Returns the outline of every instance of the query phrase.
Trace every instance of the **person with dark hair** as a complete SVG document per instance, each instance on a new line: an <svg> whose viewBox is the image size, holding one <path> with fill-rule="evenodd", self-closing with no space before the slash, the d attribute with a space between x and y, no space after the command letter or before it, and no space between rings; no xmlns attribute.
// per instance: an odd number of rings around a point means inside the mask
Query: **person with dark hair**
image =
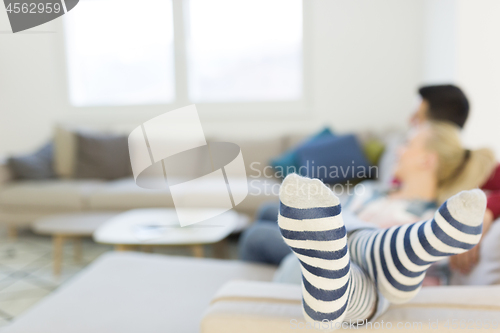
<svg viewBox="0 0 500 333"><path fill-rule="evenodd" d="M429 120L449 122L455 124L458 128L463 129L469 114L470 104L465 94L459 87L449 84L442 85L430 85L419 88L418 92L421 98L419 105L409 121L413 125L419 125L424 123ZM484 221L484 229L483 236L488 232L489 228L494 220L500 217L500 165L496 166L488 180L480 188L488 192L488 203ZM466 273L470 272L474 266L479 260L479 245L473 249L465 253L451 257L450 262L451 268Z"/></svg>
<svg viewBox="0 0 500 333"><path fill-rule="evenodd" d="M457 86L447 84L449 85L433 85L421 87L418 92L422 100L418 109L412 117L412 123L421 123L426 120L447 121L456 124L458 127L463 128L468 117L470 107L469 102L463 91Z"/></svg>

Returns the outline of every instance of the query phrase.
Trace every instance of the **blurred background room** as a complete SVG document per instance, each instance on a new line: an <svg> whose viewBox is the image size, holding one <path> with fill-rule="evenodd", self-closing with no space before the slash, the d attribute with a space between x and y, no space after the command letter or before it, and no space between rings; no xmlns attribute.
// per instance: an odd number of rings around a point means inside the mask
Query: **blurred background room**
<svg viewBox="0 0 500 333"><path fill-rule="evenodd" d="M496 0L177 0L80 0L77 6L62 17L36 27L12 34L6 10L0 9L0 331L11 332L157 332L156 327L179 316L181 308L192 307L195 318L187 323L175 322L169 332L198 332L201 316L213 295L226 281L237 279L271 281L277 265L248 266L241 261L240 236L262 215L265 204L278 202L278 189L283 175L275 172L294 154L308 155L307 144L325 136L340 136L349 142L334 153L341 165L362 165L378 167L376 174L343 178L330 184L360 183L362 177L388 185L393 179L392 160L401 135L408 130L410 118L420 104L419 88L428 85L455 84L463 90L470 103L469 119L461 135L464 146L471 149L487 147L500 157L500 2ZM151 118L195 103L207 142L226 141L240 145L247 177L232 188L231 195L247 197L226 215L228 230L191 240L184 234L160 244L146 242L158 230L138 230L134 241L113 240L124 230L107 229L97 236L95 231L124 212L138 214L127 216L128 221L141 218L141 210L158 209L173 215L174 202L168 189L150 190L139 188L132 177L127 141L130 132ZM198 200L200 209L217 209L217 199L228 194L210 181L189 189L184 196ZM207 287L171 287L180 281L198 283L171 271L208 277ZM497 262L478 275L495 274L487 284L500 283L500 249L494 249ZM183 177L202 174L197 160L174 176ZM163 296L169 300L154 299L155 288L160 288L166 280ZM180 138L185 129L181 123L168 136ZM219 258L213 262L198 258L193 267L187 257ZM163 306L169 317L150 315ZM147 305L137 308L118 307L127 302ZM87 318L87 323L77 329L71 324ZM133 325L126 319L139 313ZM173 299L184 299L177 305L168 303ZM117 309L105 321L109 308ZM130 250L118 257L117 250ZM437 284L449 284L447 277Z"/></svg>

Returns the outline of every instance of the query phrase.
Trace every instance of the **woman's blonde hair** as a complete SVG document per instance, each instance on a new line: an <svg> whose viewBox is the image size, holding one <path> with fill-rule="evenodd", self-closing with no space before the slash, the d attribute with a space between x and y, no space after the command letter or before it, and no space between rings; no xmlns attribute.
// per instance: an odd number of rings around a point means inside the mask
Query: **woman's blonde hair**
<svg viewBox="0 0 500 333"><path fill-rule="evenodd" d="M429 121L430 136L427 141L427 147L438 154L438 163L437 178L438 182L437 199L440 204L453 195L461 191L480 187L487 181L496 165L496 161L493 153L490 149L484 148L476 150L468 150L463 147L460 138L460 129L455 125L451 123L439 121Z"/></svg>

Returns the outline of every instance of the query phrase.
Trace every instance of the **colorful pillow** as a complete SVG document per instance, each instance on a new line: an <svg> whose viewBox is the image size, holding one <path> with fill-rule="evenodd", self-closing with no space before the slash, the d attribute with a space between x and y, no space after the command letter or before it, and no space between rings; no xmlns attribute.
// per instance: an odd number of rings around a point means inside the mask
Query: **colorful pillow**
<svg viewBox="0 0 500 333"><path fill-rule="evenodd" d="M363 148L364 153L369 162L373 165L377 165L383 153L385 148L384 143L379 140L375 139L371 139L364 143Z"/></svg>
<svg viewBox="0 0 500 333"><path fill-rule="evenodd" d="M303 142L297 146L293 148L288 150L280 156L271 160L270 165L276 170L277 176L284 177L289 173L297 172L299 166L297 159L297 151L305 145L312 143L325 138L331 138L335 137L335 136L330 129L326 127L321 131Z"/></svg>
<svg viewBox="0 0 500 333"><path fill-rule="evenodd" d="M319 179L326 183L334 184L339 183L343 183L350 180L370 178L376 176L376 167L370 168L370 164L366 158L360 144L354 135L346 135L337 137L320 139L302 146L297 152L297 159L299 163L298 173L304 176Z"/></svg>

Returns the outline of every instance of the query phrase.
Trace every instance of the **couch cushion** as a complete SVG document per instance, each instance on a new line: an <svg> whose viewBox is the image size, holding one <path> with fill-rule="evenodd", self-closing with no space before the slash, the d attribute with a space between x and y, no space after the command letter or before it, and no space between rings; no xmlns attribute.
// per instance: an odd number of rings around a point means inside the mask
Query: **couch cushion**
<svg viewBox="0 0 500 333"><path fill-rule="evenodd" d="M267 165L268 167L271 159L281 154L284 148L285 141L283 137L266 138L258 139L226 138L221 138L217 137L209 141L222 142L229 142L237 144L241 149L247 175L256 177L260 177L263 170Z"/></svg>
<svg viewBox="0 0 500 333"><path fill-rule="evenodd" d="M96 190L89 196L89 208L92 210L124 210L136 208L167 207L174 207L172 197L168 188L159 190L145 189L141 188L135 184L133 178L127 178L118 180L106 182L106 186ZM164 179L158 179L158 181L164 182Z"/></svg>
<svg viewBox="0 0 500 333"><path fill-rule="evenodd" d="M62 214L70 212L73 212L73 210L64 209L60 208L52 209L42 209L39 207L32 208L28 207L22 208L8 208L2 207L0 210L0 223L5 223L11 225L18 226L27 227L31 226L33 222L37 220L48 216Z"/></svg>
<svg viewBox="0 0 500 333"><path fill-rule="evenodd" d="M185 333L194 333L199 332L201 318L215 292L229 280L240 279L270 281L275 269L267 266L248 264L236 261L230 261L174 257L150 254L128 253L118 253L114 252L103 256L68 283L38 303L25 313L15 319L13 323L1 332L6 333L20 332L25 333L90 333L107 333L111 332L130 333L144 332L153 333L168 332Z"/></svg>
<svg viewBox="0 0 500 333"><path fill-rule="evenodd" d="M239 179L233 179L231 185L231 192L234 197L238 197L248 190L248 194L244 200L235 207L236 211L253 216L259 207L263 202L274 201L278 201L279 187L280 183L273 178L269 179L248 177L248 179L243 178ZM184 195L189 199L190 205L195 205L199 207L217 207L220 202L224 202L223 199L228 196L226 188L222 188L214 185L215 179L210 177L206 177L200 182L198 182L196 188L187 188L183 189L184 193L179 193L180 196Z"/></svg>
<svg viewBox="0 0 500 333"><path fill-rule="evenodd" d="M324 182L332 184L343 183L348 180L368 178L377 174L371 171L369 164L358 141L354 135L345 135L341 136L319 139L313 142L309 142L301 146L297 151L298 173L304 176L314 178L318 178Z"/></svg>
<svg viewBox="0 0 500 333"><path fill-rule="evenodd" d="M8 164L12 175L14 179L34 180L49 179L56 177L53 168L53 143L50 142L35 152L30 154L18 156L13 156L8 159Z"/></svg>
<svg viewBox="0 0 500 333"><path fill-rule="evenodd" d="M237 211L247 214L251 216L254 216L259 208L263 203L270 202L279 202L279 189L281 182L273 178L256 178L248 177L248 195L236 208Z"/></svg>
<svg viewBox="0 0 500 333"><path fill-rule="evenodd" d="M145 189L138 187L132 179L123 179L121 180L107 182L105 186L91 193L89 199L89 207L93 210L123 210L135 208L166 207L175 207L169 189L155 190ZM261 203L268 201L277 201L279 190L279 183L274 179L254 178L250 177L247 179L236 180L231 189L234 196L237 191L244 192L248 186L248 195L240 204L236 206L236 211L250 215L254 215ZM227 190L213 185L215 179L207 177L195 188L187 188L182 190L186 193L178 193L181 200L183 195L189 198L189 202L199 207L217 207L223 197L227 197Z"/></svg>
<svg viewBox="0 0 500 333"><path fill-rule="evenodd" d="M74 174L75 178L89 179L88 178L113 180L132 176L132 172L130 160L127 136L123 135L119 135L98 133L85 133L76 133L77 145L76 160Z"/></svg>
<svg viewBox="0 0 500 333"><path fill-rule="evenodd" d="M335 136L327 126L325 128L311 137L310 137L296 146L289 149L279 156L273 158L270 163L276 171L276 176L284 178L287 174L295 172L299 172L299 166L298 153L302 148L315 143L315 142L323 140L329 138L334 138Z"/></svg>
<svg viewBox="0 0 500 333"><path fill-rule="evenodd" d="M56 173L59 177L68 178L72 177L74 173L74 168L76 156L76 138L73 130L72 130L66 126L61 125L57 125L54 130L54 168Z"/></svg>
<svg viewBox="0 0 500 333"><path fill-rule="evenodd" d="M7 210L20 209L59 210L65 211L80 210L86 209L88 204L87 201L90 193L96 189L104 186L104 182L97 180L44 180L42 181L27 181L13 182L7 185L0 190L0 207Z"/></svg>
<svg viewBox="0 0 500 333"><path fill-rule="evenodd" d="M90 125L72 124L67 123L63 124L57 124L54 129L54 169L57 176L63 178L73 178L75 175L78 147L77 133L79 132L101 134L111 133L108 127L96 126L96 124ZM123 135L127 135L128 131L125 133L121 133L124 131L117 131Z"/></svg>

